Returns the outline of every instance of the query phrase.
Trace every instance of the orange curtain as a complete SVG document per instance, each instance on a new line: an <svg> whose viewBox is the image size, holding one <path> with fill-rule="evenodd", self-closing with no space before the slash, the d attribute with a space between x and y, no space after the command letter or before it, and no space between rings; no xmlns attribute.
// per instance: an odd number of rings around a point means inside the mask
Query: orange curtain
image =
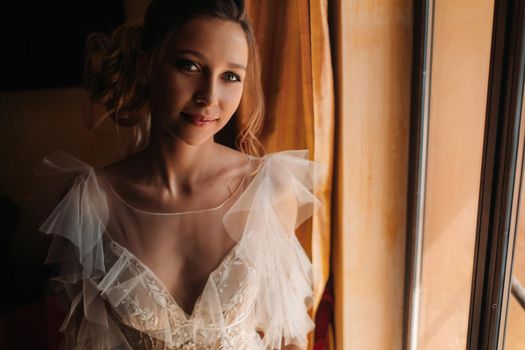
<svg viewBox="0 0 525 350"><path fill-rule="evenodd" d="M262 142L268 152L290 149L309 149L311 159L325 164L331 170L333 157L334 109L333 83L328 24L328 8L327 1L319 0L302 0L290 1L272 0L270 1L247 1L249 16L252 21L260 50L263 82L266 106L266 118L263 130ZM331 195L331 171L328 172L315 192L324 205L317 214L297 231L300 241L314 263L314 287L315 301L314 314L323 293L330 269Z"/></svg>

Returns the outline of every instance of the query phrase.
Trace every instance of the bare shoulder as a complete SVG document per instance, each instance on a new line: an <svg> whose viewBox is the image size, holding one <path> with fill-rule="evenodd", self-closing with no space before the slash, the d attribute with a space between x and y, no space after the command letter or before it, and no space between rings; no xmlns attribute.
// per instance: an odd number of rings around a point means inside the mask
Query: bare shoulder
<svg viewBox="0 0 525 350"><path fill-rule="evenodd" d="M138 163L136 158L136 154L131 154L121 159L97 168L96 171L99 180L108 180L112 186L123 187L132 187L140 177L140 170L141 168ZM114 181L114 179L118 179L118 181Z"/></svg>

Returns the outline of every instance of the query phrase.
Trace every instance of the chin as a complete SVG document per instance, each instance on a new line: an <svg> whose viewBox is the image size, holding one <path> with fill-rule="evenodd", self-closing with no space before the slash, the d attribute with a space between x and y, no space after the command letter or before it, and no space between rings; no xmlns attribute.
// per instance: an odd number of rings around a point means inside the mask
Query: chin
<svg viewBox="0 0 525 350"><path fill-rule="evenodd" d="M208 143L209 141L213 142L213 135L207 138L197 138L193 137L179 138L181 141L188 145L193 146L197 146Z"/></svg>
<svg viewBox="0 0 525 350"><path fill-rule="evenodd" d="M204 134L199 132L191 132L187 130L182 131L174 132L174 136L180 141L188 145L195 146L201 145L209 142L213 140L215 132L211 133Z"/></svg>
<svg viewBox="0 0 525 350"><path fill-rule="evenodd" d="M195 145L195 146L209 142L214 140L214 135L218 133L224 126L224 123L218 123L214 125L199 126L189 125L184 122L182 125L178 125L177 130L173 131L179 139L185 143L191 145Z"/></svg>

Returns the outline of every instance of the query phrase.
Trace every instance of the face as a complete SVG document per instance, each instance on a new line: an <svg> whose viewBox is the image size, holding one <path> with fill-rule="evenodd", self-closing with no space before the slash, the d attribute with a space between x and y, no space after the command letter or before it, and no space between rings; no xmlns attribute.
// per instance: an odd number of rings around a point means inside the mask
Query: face
<svg viewBox="0 0 525 350"><path fill-rule="evenodd" d="M152 69L150 84L150 107L152 115L152 128L161 126L178 139L190 145L197 145L212 140L214 135L228 122L239 105L242 95L248 59L248 44L244 32L239 24L209 17L195 17L185 24L180 32L168 39L166 49L157 66Z"/></svg>

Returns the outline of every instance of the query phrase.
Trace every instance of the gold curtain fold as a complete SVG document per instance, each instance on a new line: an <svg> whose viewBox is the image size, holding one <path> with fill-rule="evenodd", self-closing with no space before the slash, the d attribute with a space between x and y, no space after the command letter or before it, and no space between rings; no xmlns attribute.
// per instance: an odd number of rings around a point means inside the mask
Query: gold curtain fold
<svg viewBox="0 0 525 350"><path fill-rule="evenodd" d="M316 191L316 195L322 200L324 206L298 230L297 235L312 260L314 268L314 315L322 295L330 271L331 197L334 119L333 83L328 22L328 5L326 0L262 1L247 1L248 14L253 24L260 51L264 93L265 91L266 114L261 141L268 152L290 149L309 149L311 159L325 164L328 170ZM243 123L243 115L239 119Z"/></svg>

